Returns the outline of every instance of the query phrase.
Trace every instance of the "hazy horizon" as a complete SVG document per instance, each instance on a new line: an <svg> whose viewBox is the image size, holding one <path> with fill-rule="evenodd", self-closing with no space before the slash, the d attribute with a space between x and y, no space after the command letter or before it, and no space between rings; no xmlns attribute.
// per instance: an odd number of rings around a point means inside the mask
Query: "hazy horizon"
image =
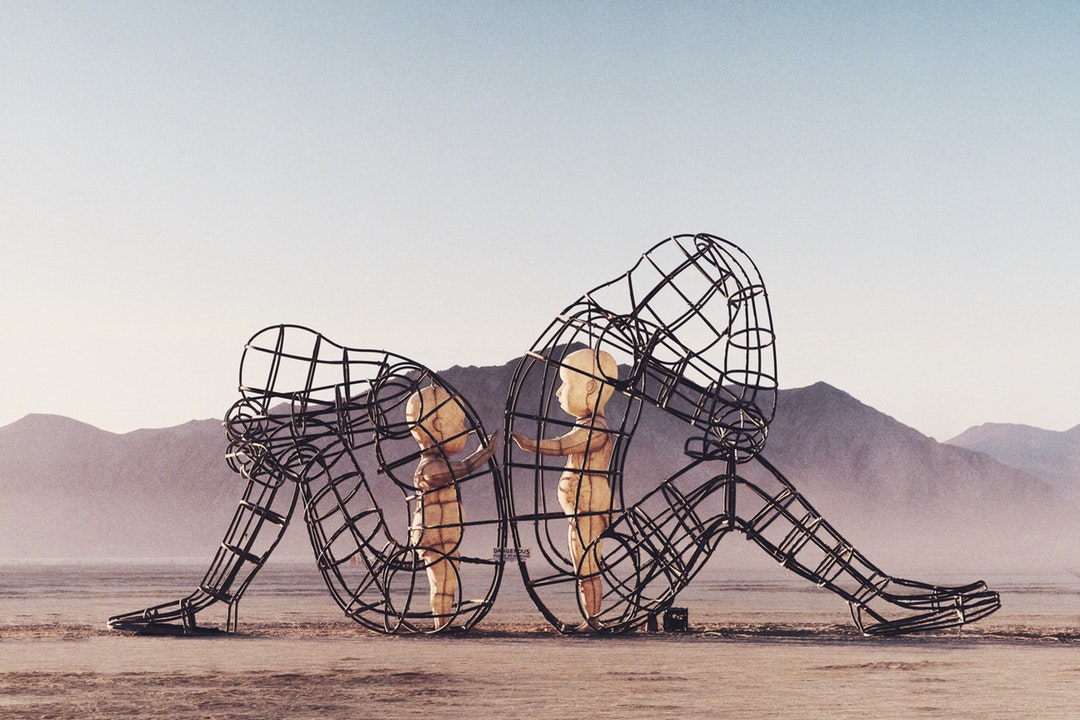
<svg viewBox="0 0 1080 720"><path fill-rule="evenodd" d="M0 427L13 424L30 416L39 415L63 417L95 428L105 432L120 435L143 430L152 430L173 428L190 422L221 421L228 409L239 396L238 392L235 397L223 403L221 414L217 416L191 417L164 425L155 425L145 424L119 430L104 427L84 418L54 413L31 411L8 422L0 423ZM940 443L944 443L956 438L968 430L986 425L1013 425L1033 428L1041 431L1062 433L1070 431L1080 426L1080 418L1075 424L1061 429L1047 428L1019 423L986 421L973 424L948 437L937 437L924 432L919 428L912 428ZM908 427L912 427L893 415L888 409L870 406L874 410L897 420ZM805 389L823 381L816 381L800 387L780 387L781 392ZM477 367L498 367L506 363L495 363L488 365L480 365ZM837 390L850 394L843 388L834 386ZM858 401L868 405L859 397L851 395ZM782 401L778 404L778 411L782 411L783 406ZM435 372L441 372L450 368L440 368ZM506 362L514 362L514 358Z"/></svg>

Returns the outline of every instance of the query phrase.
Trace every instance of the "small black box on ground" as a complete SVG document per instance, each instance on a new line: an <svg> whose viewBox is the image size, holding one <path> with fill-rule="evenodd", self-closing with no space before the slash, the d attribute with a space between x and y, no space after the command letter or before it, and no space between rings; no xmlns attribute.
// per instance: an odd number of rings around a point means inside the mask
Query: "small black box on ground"
<svg viewBox="0 0 1080 720"><path fill-rule="evenodd" d="M670 607L664 612L663 619L663 628L665 632L684 632L688 630L688 612L687 608Z"/></svg>

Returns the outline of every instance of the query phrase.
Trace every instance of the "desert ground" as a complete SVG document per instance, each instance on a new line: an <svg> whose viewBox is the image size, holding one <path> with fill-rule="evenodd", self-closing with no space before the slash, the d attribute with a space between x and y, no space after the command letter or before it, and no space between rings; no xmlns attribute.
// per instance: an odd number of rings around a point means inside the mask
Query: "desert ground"
<svg viewBox="0 0 1080 720"><path fill-rule="evenodd" d="M540 625L491 626L460 637L383 637L346 622L254 625L231 637L129 637L80 625L47 625L6 630L0 643L0 718L348 718L443 717L622 718L626 717L855 718L1072 718L1080 707L1080 633L995 626L975 635L882 639L863 638L845 627L822 625L721 625L680 634L634 634L617 637L565 637Z"/></svg>
<svg viewBox="0 0 1080 720"><path fill-rule="evenodd" d="M684 633L636 632L618 636L562 636L546 624L512 582L487 619L466 635L383 636L345 619L317 584L291 579L251 590L242 603L238 632L185 637L135 636L106 629L105 618L146 599L158 601L191 570L158 569L153 576L89 569L7 567L0 576L0 718L319 718L707 718L1076 718L1080 714L1080 582L1073 576L1051 581L1004 582L1000 612L960 631L898 638L863 638L850 622L843 602L778 573L756 582L717 582L690 598L690 629Z"/></svg>

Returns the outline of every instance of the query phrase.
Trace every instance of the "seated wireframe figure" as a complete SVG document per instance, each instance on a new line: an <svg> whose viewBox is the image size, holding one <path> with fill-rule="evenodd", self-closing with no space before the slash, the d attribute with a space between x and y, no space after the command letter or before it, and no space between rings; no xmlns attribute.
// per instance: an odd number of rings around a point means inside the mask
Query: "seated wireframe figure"
<svg viewBox="0 0 1080 720"><path fill-rule="evenodd" d="M698 573L727 533L739 531L788 569L847 600L856 626L867 635L890 635L961 627L998 610L1001 598L980 581L958 586L934 585L888 575L859 553L762 454L778 395L774 335L766 288L752 260L734 244L708 234L673 236L650 249L628 272L592 289L561 311L519 362L509 391L505 419L508 434L523 448L569 458L560 478L558 499L563 512L571 515L570 545L576 566L571 573L555 545L562 513L550 511L546 486L552 470L540 458L504 463L514 540L520 550L531 540L541 549L533 566L518 563L528 592L545 617L563 632L575 626L562 620L567 584L579 587L579 603L589 628L609 633L631 629L670 609L676 597ZM602 365L587 372L565 352L583 345L602 356L609 352L626 370L622 379ZM544 427L562 422L550 389L556 367L564 385L556 394L560 407L578 419L574 429L558 439L532 440L546 434ZM644 429L671 418L686 423L685 441L669 447L658 446ZM605 410L604 380L618 393ZM575 384L573 376L594 380Z"/></svg>
<svg viewBox="0 0 1080 720"><path fill-rule="evenodd" d="M334 600L347 617L373 631L386 634L437 632L445 628L470 629L482 620L493 604L502 574L503 564L472 555L462 540L468 522L460 508L489 493L498 499L501 477L490 445L457 463L450 458L464 449L469 435L491 442L474 408L442 378L419 363L394 353L339 345L311 329L291 324L263 328L246 343L240 365L240 399L226 412L227 462L247 486L206 574L195 590L180 599L109 617L110 628L141 633L188 635L217 629L196 623L196 616L218 603L227 606L226 631L236 631L239 600L279 543L294 514L302 516L318 568ZM496 548L505 546L508 530L503 503L476 503L471 523L488 527ZM423 570L432 589L430 606L421 589ZM458 599L467 583L470 590L469 600ZM404 522L395 509L404 507Z"/></svg>
<svg viewBox="0 0 1080 720"><path fill-rule="evenodd" d="M456 397L441 387L432 385L411 395L406 406L406 417L411 433L423 450L413 478L420 498L410 528L410 540L420 558L424 563L430 586L430 600L436 631L447 625L453 617L453 608L458 586L459 551L465 519L455 481L471 474L491 457L495 450L494 438L461 461L455 462L449 459L464 450L468 439L465 422L465 414Z"/></svg>
<svg viewBox="0 0 1080 720"><path fill-rule="evenodd" d="M604 415L605 407L614 390L603 378L617 378L617 364L609 353L591 349L582 349L569 354L559 372L562 383L556 393L562 409L577 419L572 431L558 437L538 440L515 432L512 437L518 446L527 451L567 457L566 465L558 484L558 502L569 518L568 542L576 573L585 621L575 629L581 631L596 631L602 626L598 617L601 610L603 591L599 568L602 556L601 534L611 524L612 496L609 480L609 468L613 445Z"/></svg>

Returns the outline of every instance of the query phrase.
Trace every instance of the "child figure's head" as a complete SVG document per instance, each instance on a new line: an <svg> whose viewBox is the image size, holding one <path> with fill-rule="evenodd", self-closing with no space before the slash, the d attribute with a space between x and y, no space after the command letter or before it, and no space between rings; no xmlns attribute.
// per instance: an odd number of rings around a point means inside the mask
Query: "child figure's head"
<svg viewBox="0 0 1080 720"><path fill-rule="evenodd" d="M613 357L603 350L583 349L573 352L565 357L559 373L562 384L556 391L556 395L563 410L574 417L582 418L594 414L602 414L608 400L614 391L614 387L609 383L604 381L604 378L618 379L618 367Z"/></svg>
<svg viewBox="0 0 1080 720"><path fill-rule="evenodd" d="M465 424L465 413L458 400L443 387L433 385L424 388L412 394L406 404L406 420L410 427L410 432L423 450L439 446L446 455L454 455L464 450L467 442L467 436Z"/></svg>

